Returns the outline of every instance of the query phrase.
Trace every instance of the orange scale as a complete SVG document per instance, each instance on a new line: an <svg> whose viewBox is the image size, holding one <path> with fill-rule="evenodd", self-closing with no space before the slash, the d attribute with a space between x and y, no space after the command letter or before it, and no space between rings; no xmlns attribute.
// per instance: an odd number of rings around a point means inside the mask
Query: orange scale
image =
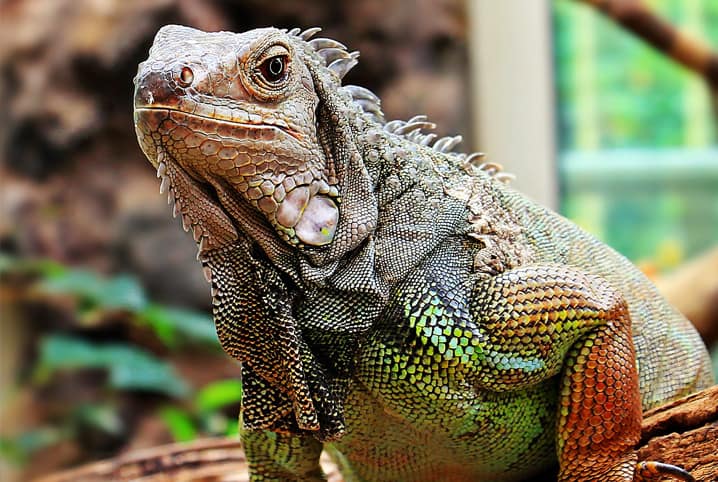
<svg viewBox="0 0 718 482"><path fill-rule="evenodd" d="M578 446L582 448L586 448L587 447L591 444L591 440L589 436L583 435L578 440Z"/></svg>
<svg viewBox="0 0 718 482"><path fill-rule="evenodd" d="M604 421L600 416L596 415L591 415L593 416L588 417L588 424L592 427L598 427L602 425Z"/></svg>

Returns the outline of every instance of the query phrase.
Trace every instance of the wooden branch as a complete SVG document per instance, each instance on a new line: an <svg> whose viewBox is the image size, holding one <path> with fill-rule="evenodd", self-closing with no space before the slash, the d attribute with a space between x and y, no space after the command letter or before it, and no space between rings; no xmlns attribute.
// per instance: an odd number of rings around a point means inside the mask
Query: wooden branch
<svg viewBox="0 0 718 482"><path fill-rule="evenodd" d="M249 478L247 461L239 439L218 438L201 439L188 443L178 443L134 451L106 460L88 464L75 469L64 471L37 479L33 482L99 482L103 481L124 482L142 480L142 482L162 482L173 481L196 482L247 482ZM343 482L335 465L324 452L320 462L329 482Z"/></svg>
<svg viewBox="0 0 718 482"><path fill-rule="evenodd" d="M678 465L691 472L697 481L714 482L718 479L718 385L703 391L656 408L645 413L642 429L642 437L638 452L639 460L655 460Z"/></svg>
<svg viewBox="0 0 718 482"><path fill-rule="evenodd" d="M694 259L683 264L670 274L660 277L654 281L659 290L672 306L678 309L696 328L708 347L718 342L718 276L714 275L718 272L718 245Z"/></svg>
<svg viewBox="0 0 718 482"><path fill-rule="evenodd" d="M144 482L157 482L171 480L213 482L244 482L248 480L247 462L240 441L223 438L213 438L182 444L174 444L136 451L103 461L38 479L36 482L68 482L127 481L140 479ZM639 460L653 460L679 465L690 471L698 481L715 481L718 473L718 385L711 388L649 411L644 414L642 437L638 450ZM321 462L330 482L341 482L342 478L335 466L324 452Z"/></svg>
<svg viewBox="0 0 718 482"><path fill-rule="evenodd" d="M672 25L652 12L641 0L579 0L594 7L623 27L675 61L701 75L713 91L718 91L718 54L705 42L678 30Z"/></svg>
<svg viewBox="0 0 718 482"><path fill-rule="evenodd" d="M88 464L78 468L62 472L39 479L35 482L65 482L128 481L142 478L142 482L155 482L173 480L215 482L239 482L248 480L248 472L245 454L238 439L216 438L207 438L188 443L179 443L130 452L104 461Z"/></svg>

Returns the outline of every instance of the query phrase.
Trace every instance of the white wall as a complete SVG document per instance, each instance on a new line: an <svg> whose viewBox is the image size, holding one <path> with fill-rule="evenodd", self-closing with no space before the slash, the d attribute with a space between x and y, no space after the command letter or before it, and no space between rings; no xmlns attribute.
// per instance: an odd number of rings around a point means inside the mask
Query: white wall
<svg viewBox="0 0 718 482"><path fill-rule="evenodd" d="M518 178L511 185L539 202L555 209L558 202L555 134L553 72L550 6L549 0L467 0L472 80L472 109L474 118L476 149L487 153L488 160L502 164L508 172L514 173Z"/></svg>

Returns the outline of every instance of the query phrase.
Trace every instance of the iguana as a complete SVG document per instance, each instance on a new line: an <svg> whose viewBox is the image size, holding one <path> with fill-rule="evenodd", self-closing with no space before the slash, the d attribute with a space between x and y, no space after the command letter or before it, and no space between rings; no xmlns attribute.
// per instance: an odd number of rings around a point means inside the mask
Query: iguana
<svg viewBox="0 0 718 482"><path fill-rule="evenodd" d="M366 88L340 84L345 73L357 63L358 53L329 38L313 38L319 30L261 28L238 34L226 32L207 33L174 24L161 28L135 79L134 116L137 136L184 226L199 244L198 256L211 287L214 320L223 349L242 363L242 434L253 480L323 480L317 458L326 447L348 481L504 481L529 479L556 466L560 481L628 481L668 471L690 480L683 470L655 462L635 464L642 411L713 384L709 360L699 336L630 262L564 218L505 186L506 175L480 155L451 152L461 137L437 138L425 116L385 123L378 98Z"/></svg>

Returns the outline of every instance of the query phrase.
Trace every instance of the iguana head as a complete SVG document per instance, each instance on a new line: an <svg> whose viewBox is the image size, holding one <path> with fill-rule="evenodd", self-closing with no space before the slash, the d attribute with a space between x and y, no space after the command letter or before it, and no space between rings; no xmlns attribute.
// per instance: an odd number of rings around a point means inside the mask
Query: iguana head
<svg viewBox="0 0 718 482"><path fill-rule="evenodd" d="M216 247L230 240L230 233L237 227L268 243L282 242L301 249L325 246L337 240L347 248L357 244L360 234L366 234L373 220L341 215L340 194L347 179L347 142L342 142L341 152L334 152L337 123L321 106L320 93L335 90L319 83L339 83L339 77L326 67L326 58L316 54L313 47L297 34L272 28L258 29L241 34L225 32L208 33L186 27L170 25L159 30L146 61L140 64L135 81L135 125L140 144L179 206L184 222L208 248ZM336 43L331 48L336 71L356 63L355 57ZM214 212L210 217L190 207L197 199Z"/></svg>

